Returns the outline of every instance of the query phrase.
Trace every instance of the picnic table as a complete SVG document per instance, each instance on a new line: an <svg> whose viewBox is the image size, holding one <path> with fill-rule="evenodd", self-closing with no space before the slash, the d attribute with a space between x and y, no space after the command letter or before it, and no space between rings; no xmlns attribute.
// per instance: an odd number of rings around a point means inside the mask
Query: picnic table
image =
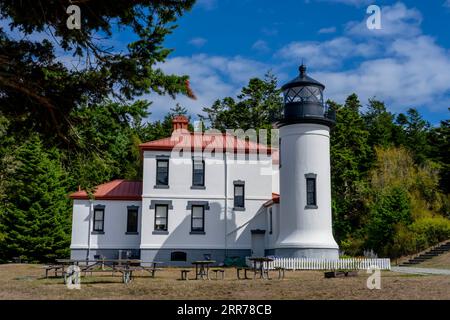
<svg viewBox="0 0 450 320"><path fill-rule="evenodd" d="M161 269L156 266L164 264L164 262L154 261L152 262L145 262L141 264L142 271L143 270L149 272L150 272L152 278L153 277L154 279L156 271L160 271ZM142 266L142 264L149 264L152 266Z"/></svg>
<svg viewBox="0 0 450 320"><path fill-rule="evenodd" d="M70 259L58 259L55 261L62 266L62 274L66 280L65 266L71 265L75 265L79 267L81 272L86 276L89 271L92 275L93 272L102 272L106 271L104 266L110 267L113 274L116 272L120 272L122 275L124 283L129 283L132 278L132 272L140 268L141 260L121 259L114 260L110 259L100 259L96 260L82 259L78 260ZM98 266L101 267L100 270L96 270ZM138 265L137 267L132 265ZM154 277L154 271L153 274Z"/></svg>
<svg viewBox="0 0 450 320"><path fill-rule="evenodd" d="M273 261L273 259L265 257L252 257L248 259L253 262L254 279L255 279L258 274L259 278L266 279L271 279L269 278L268 269L268 263Z"/></svg>
<svg viewBox="0 0 450 320"><path fill-rule="evenodd" d="M199 277L204 280L205 280L205 276L207 280L210 280L209 273L209 266L217 262L213 260L206 260L204 261L195 261L191 263L194 265L195 265L195 271L196 273L195 278L197 281Z"/></svg>
<svg viewBox="0 0 450 320"><path fill-rule="evenodd" d="M100 272L111 271L113 275L117 272L121 273L123 277L123 282L126 283L131 282L133 271L140 271L140 270L149 272L151 277L155 278L155 272L161 270L156 267L164 263L158 261L146 262L142 262L141 260L131 259L98 259L94 260L84 259L56 259L57 264L46 267L46 277L48 276L48 272L55 269L55 276L57 275L57 271L61 269L61 274L66 280L67 272L66 270L69 265L75 265L79 267L81 271L86 277L87 273Z"/></svg>

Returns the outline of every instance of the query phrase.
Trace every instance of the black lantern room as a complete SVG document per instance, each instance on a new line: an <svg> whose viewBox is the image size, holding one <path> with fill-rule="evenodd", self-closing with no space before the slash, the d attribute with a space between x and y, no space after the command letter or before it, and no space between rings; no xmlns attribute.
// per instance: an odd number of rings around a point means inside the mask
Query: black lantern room
<svg viewBox="0 0 450 320"><path fill-rule="evenodd" d="M306 74L306 66L302 64L299 68L299 76L284 85L282 89L284 96L284 116L278 123L279 127L286 125L297 123L317 123L324 124L331 127L335 122L335 115L333 111L325 108L323 100L323 91L326 87L319 82L313 79Z"/></svg>

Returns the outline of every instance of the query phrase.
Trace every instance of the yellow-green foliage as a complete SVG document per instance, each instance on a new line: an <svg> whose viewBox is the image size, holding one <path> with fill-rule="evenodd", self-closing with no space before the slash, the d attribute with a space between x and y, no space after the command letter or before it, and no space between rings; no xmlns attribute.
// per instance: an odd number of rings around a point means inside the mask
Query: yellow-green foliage
<svg viewBox="0 0 450 320"><path fill-rule="evenodd" d="M389 148L385 149L376 147L377 160L375 168L370 172L370 185L372 190L376 194L388 188L395 187L401 187L407 190L410 198L411 212L413 218L417 219L434 216L441 208L444 203L446 197L439 192L439 171L437 166L431 162L419 167L415 164L411 153L404 148Z"/></svg>
<svg viewBox="0 0 450 320"><path fill-rule="evenodd" d="M422 249L450 238L450 220L445 218L441 216L434 216L436 217L421 218L414 222L410 226L410 230L418 236L417 241L417 245L419 249Z"/></svg>
<svg viewBox="0 0 450 320"><path fill-rule="evenodd" d="M409 223L405 221L391 221L389 228L395 231L388 240L385 235L381 234L377 241L377 234L373 234L366 239L365 245L373 246L381 254L395 257L416 252L450 238L450 220L437 213L448 206L448 195L443 195L439 190L439 169L433 162L427 162L420 167L415 164L411 153L404 148L392 148L376 148L376 163L369 176L369 195L367 203L372 212L378 213L382 210L392 210L385 206L380 207L380 199L387 191L398 188L406 191L408 196L410 215L413 220ZM374 225L379 214L371 214L368 219L368 231ZM393 211L391 216L395 217ZM352 246L347 245L348 249Z"/></svg>

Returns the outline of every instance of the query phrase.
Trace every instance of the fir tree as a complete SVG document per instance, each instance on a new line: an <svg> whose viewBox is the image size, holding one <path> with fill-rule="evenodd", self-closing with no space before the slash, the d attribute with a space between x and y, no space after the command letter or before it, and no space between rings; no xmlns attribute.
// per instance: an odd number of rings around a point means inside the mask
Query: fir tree
<svg viewBox="0 0 450 320"><path fill-rule="evenodd" d="M40 139L35 135L18 147L15 153L15 160L18 164L14 174L14 179L10 179L5 188L5 198L3 203L1 232L4 238L1 244L2 255L6 260L15 257L20 257L29 261L46 261L65 256L68 252L70 240L70 202L66 193L65 176L59 162L58 153L53 149L46 152Z"/></svg>

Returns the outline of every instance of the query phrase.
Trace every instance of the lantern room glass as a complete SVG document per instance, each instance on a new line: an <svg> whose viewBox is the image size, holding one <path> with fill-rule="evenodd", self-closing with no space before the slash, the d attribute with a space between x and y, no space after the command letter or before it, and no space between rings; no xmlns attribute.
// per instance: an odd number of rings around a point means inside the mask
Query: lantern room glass
<svg viewBox="0 0 450 320"><path fill-rule="evenodd" d="M302 102L311 102L316 103L323 104L323 93L320 87L313 86L306 86L302 87L293 87L285 90L284 94L285 100L285 104L289 103Z"/></svg>

